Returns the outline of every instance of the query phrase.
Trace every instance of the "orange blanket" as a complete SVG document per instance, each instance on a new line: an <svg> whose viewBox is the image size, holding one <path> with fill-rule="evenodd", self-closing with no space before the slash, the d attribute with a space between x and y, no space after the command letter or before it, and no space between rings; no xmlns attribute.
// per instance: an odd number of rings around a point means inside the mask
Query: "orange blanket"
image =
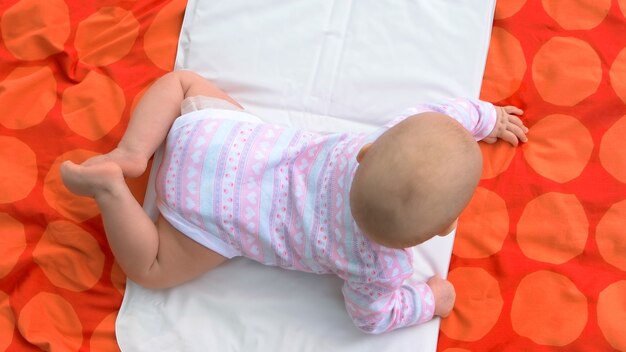
<svg viewBox="0 0 626 352"><path fill-rule="evenodd" d="M511 0L498 2L481 98L497 103L518 105L526 111L525 120L530 129L529 142L516 150L506 145L482 146L485 160L483 178L470 206L461 218L449 275L458 290L458 299L453 315L442 322L439 351L593 351L626 350L626 167L626 150L622 145L626 130L626 1L592 0L550 1Z"/></svg>
<svg viewBox="0 0 626 352"><path fill-rule="evenodd" d="M125 129L134 103L151 81L172 69L186 0L97 1L89 2L74 0L8 0L0 2L0 306L0 351L114 351L118 349L114 333L114 324L124 291L125 279L109 249L94 202L70 196L59 179L59 163L65 159L82 160L97 153L105 152L116 144ZM132 182L138 199L142 199L146 181L144 177Z"/></svg>
<svg viewBox="0 0 626 352"><path fill-rule="evenodd" d="M549 1L503 0L498 3L482 96L484 100L523 107L531 141L517 150L502 142L494 146L482 145L485 157L483 181L460 223L449 276L459 291L454 314L442 323L439 350L446 352L501 350L518 351L576 350L602 351L614 349L626 350L626 234L626 149L619 144L626 130L626 0L592 0ZM90 200L72 198L60 183L58 169L61 159L80 161L92 155L110 150L121 137L137 99L153 80L172 69L185 0L114 0L92 3L75 0L5 0L0 7L0 351L117 351L113 326L124 290L124 277L110 252L95 205ZM146 177L129 181L138 199L142 198Z"/></svg>

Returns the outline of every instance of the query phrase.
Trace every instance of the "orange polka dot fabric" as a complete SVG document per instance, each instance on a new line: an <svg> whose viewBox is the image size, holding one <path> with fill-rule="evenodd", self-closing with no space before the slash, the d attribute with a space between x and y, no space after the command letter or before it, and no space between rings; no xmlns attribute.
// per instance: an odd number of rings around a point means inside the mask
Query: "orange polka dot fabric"
<svg viewBox="0 0 626 352"><path fill-rule="evenodd" d="M505 143L481 146L484 158L483 175L477 191L460 219L449 275L457 290L457 303L450 317L442 321L438 351L626 351L626 150L622 142L626 134L626 0L509 0L497 2L494 24L481 97L498 105L516 105L525 110L524 119L529 128L529 142L515 149Z"/></svg>
<svg viewBox="0 0 626 352"><path fill-rule="evenodd" d="M186 4L185 0L149 0L127 1L117 0L90 2L75 0L8 0L0 2L0 312L0 351L118 351L114 328L125 287L125 277L113 257L106 240L97 208L93 200L75 197L63 186L59 173L60 162L69 159L78 162L107 151L116 145L126 127L136 100L154 80L173 68L178 39ZM142 199L147 180L145 176L128 181L137 199Z"/></svg>

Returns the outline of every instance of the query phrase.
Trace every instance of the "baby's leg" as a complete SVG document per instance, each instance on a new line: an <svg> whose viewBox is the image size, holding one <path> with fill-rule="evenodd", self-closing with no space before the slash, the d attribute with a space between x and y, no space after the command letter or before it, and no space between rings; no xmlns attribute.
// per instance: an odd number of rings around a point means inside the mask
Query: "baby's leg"
<svg viewBox="0 0 626 352"><path fill-rule="evenodd" d="M76 194L94 197L101 211L108 242L119 264L130 279L146 287L157 288L170 287L189 280L213 268L227 259L197 243L175 229L161 217L156 226L146 214L130 192L124 180L124 176L119 165L115 162L105 161L91 165L79 165L66 161L61 168L63 180L67 187Z"/></svg>
<svg viewBox="0 0 626 352"><path fill-rule="evenodd" d="M140 176L145 170L149 159L164 140L175 119L180 116L180 107L183 100L188 97L201 95L223 99L238 105L232 98L204 78L190 71L176 71L164 75L151 85L142 98L133 113L127 129L116 149L107 154L93 158L87 161L84 165L92 165L107 161L112 161L119 164L125 176L134 177Z"/></svg>

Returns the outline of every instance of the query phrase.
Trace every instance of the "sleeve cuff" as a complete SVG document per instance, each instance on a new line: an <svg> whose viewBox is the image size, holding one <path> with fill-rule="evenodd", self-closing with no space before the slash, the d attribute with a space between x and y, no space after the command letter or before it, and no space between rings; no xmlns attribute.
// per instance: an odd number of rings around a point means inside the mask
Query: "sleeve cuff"
<svg viewBox="0 0 626 352"><path fill-rule="evenodd" d="M427 284L423 284L416 290L420 297L419 301L420 301L422 306L420 316L418 317L417 324L424 323L431 320L434 315L435 303L434 296L431 289Z"/></svg>
<svg viewBox="0 0 626 352"><path fill-rule="evenodd" d="M495 126L496 122L496 110L494 105L488 102L479 101L477 104L479 104L478 108L481 118L477 130L475 134L475 138L479 141L487 137L493 130Z"/></svg>

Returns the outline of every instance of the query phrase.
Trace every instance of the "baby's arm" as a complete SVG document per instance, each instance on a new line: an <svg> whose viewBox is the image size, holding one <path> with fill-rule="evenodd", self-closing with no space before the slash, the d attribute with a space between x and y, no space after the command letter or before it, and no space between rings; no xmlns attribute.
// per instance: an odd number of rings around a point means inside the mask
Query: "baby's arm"
<svg viewBox="0 0 626 352"><path fill-rule="evenodd" d="M454 304L455 296L454 288L450 282L435 275L426 283L405 281L401 286L394 285L393 281L372 283L361 283L346 281L342 290L348 312L356 326L364 332L375 334L394 330L398 328L420 324L431 320L434 315L445 317L449 315Z"/></svg>
<svg viewBox="0 0 626 352"><path fill-rule="evenodd" d="M390 127L407 117L430 111L442 113L452 118L463 125L477 141L483 140L488 143L494 143L500 138L516 146L520 140L526 143L527 139L525 134L528 130L517 116L523 114L522 110L512 106L500 107L496 107L491 103L475 99L470 99L459 98L455 99L450 99L438 104L422 104L409 109L385 127Z"/></svg>

